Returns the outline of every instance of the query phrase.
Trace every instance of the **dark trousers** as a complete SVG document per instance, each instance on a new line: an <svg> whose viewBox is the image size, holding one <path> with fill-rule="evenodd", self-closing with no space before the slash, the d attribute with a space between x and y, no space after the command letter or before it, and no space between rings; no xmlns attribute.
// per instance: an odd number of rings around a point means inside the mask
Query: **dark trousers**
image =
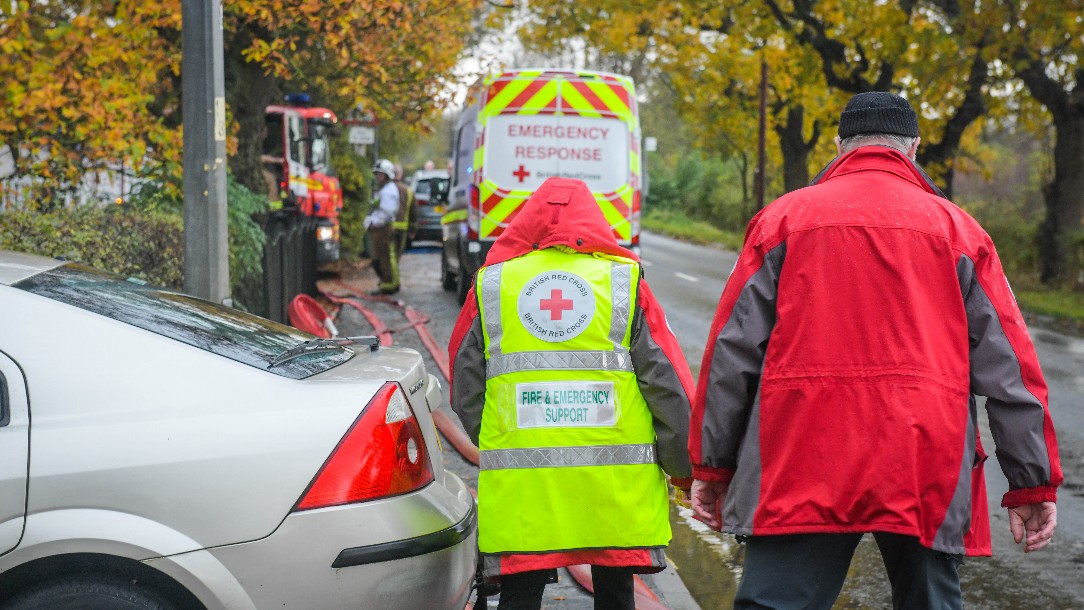
<svg viewBox="0 0 1084 610"><path fill-rule="evenodd" d="M594 587L594 609L599 610L635 610L633 571L632 568L596 566L592 565L591 570ZM500 585L499 610L540 610L545 586L552 579L553 570L539 570L501 576Z"/></svg>
<svg viewBox="0 0 1084 610"><path fill-rule="evenodd" d="M840 593L855 550L862 534L807 534L803 535L755 536L747 538L743 574L733 606L737 610L805 610L830 609ZM896 610L962 610L962 600L958 567L963 562L961 557L938 552L921 546L915 537L875 532L874 537L881 552L892 588L893 606Z"/></svg>

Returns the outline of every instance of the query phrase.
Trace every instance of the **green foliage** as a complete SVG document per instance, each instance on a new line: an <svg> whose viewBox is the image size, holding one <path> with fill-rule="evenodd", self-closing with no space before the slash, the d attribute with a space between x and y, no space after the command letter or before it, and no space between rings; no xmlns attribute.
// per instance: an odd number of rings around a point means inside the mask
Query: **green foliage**
<svg viewBox="0 0 1084 610"><path fill-rule="evenodd" d="M229 257L231 294L242 303L251 302L256 292L262 291L263 273L263 254L265 239L263 223L270 206L266 194L252 192L229 175L227 185ZM155 181L143 181L134 189L129 204L132 208L141 212L166 214L176 217L183 227L183 199L178 195L181 191L178 185ZM182 238L182 257L183 261L183 242Z"/></svg>
<svg viewBox="0 0 1084 610"><path fill-rule="evenodd" d="M650 212L656 208L663 211L677 212L693 219L707 222L719 229L741 232L752 214L751 204L744 201L741 174L736 169L734 163L715 156L705 156L699 153L672 155L648 166L650 174L650 188L646 207Z"/></svg>
<svg viewBox="0 0 1084 610"><path fill-rule="evenodd" d="M643 218L642 223L643 229L679 239L703 245L718 245L734 251L739 251L743 241L743 233L736 231L724 231L705 222L692 219L680 211L652 209Z"/></svg>
<svg viewBox="0 0 1084 610"><path fill-rule="evenodd" d="M247 300L251 302L251 297L240 297L263 288L263 262L266 237L262 224L269 210L269 202L266 194L253 192L230 177L227 184L230 280L231 293L243 303Z"/></svg>
<svg viewBox="0 0 1084 610"><path fill-rule="evenodd" d="M343 192L343 208L340 213L340 254L343 259L348 261L362 254L365 232L362 223L368 211L370 198L368 181L372 162L356 153L348 143L345 134L339 134L331 143L336 172Z"/></svg>
<svg viewBox="0 0 1084 610"><path fill-rule="evenodd" d="M10 210L0 214L0 248L81 262L100 269L126 276L137 277L157 285L178 289L183 285L183 255L184 251L183 224L180 216L172 212L157 210L139 210L128 207L111 206L102 208L87 206L74 208L61 208L45 213L26 210Z"/></svg>

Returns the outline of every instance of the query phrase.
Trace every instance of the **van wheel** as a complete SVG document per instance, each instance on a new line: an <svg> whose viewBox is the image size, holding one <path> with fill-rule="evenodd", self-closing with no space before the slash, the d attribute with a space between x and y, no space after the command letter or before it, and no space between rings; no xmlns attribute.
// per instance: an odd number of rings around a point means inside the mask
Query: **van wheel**
<svg viewBox="0 0 1084 610"><path fill-rule="evenodd" d="M180 607L139 581L108 575L86 575L65 577L40 583L14 596L6 602L0 602L2 610L31 610L47 608L51 610L178 610Z"/></svg>
<svg viewBox="0 0 1084 610"><path fill-rule="evenodd" d="M470 287L471 281L467 276L465 272L466 270L461 261L459 272L456 275L456 288L457 300L460 305L464 304Z"/></svg>
<svg viewBox="0 0 1084 610"><path fill-rule="evenodd" d="M451 273L447 263L447 258L442 251L441 258L441 279L442 289L449 292L457 288L457 279L455 275Z"/></svg>

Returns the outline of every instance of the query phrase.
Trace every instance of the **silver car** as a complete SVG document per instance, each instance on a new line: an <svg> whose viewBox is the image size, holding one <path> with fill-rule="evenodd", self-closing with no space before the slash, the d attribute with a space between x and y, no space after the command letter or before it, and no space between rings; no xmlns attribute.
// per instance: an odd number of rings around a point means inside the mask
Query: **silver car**
<svg viewBox="0 0 1084 610"><path fill-rule="evenodd" d="M380 347L368 339L326 340L229 308L75 264L0 251L0 608L311 609L362 608L464 608L476 566L476 517L472 495L460 479L444 470L431 412L441 401L439 386L414 350Z"/></svg>

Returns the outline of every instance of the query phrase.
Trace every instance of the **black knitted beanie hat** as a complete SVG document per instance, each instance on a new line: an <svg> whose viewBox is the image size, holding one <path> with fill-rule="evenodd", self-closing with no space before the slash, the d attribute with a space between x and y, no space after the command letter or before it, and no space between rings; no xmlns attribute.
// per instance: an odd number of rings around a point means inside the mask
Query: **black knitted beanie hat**
<svg viewBox="0 0 1084 610"><path fill-rule="evenodd" d="M864 133L879 133L896 134L909 137L919 137L917 115L906 99L888 92L868 92L857 94L850 99L840 116L838 134L841 139Z"/></svg>

